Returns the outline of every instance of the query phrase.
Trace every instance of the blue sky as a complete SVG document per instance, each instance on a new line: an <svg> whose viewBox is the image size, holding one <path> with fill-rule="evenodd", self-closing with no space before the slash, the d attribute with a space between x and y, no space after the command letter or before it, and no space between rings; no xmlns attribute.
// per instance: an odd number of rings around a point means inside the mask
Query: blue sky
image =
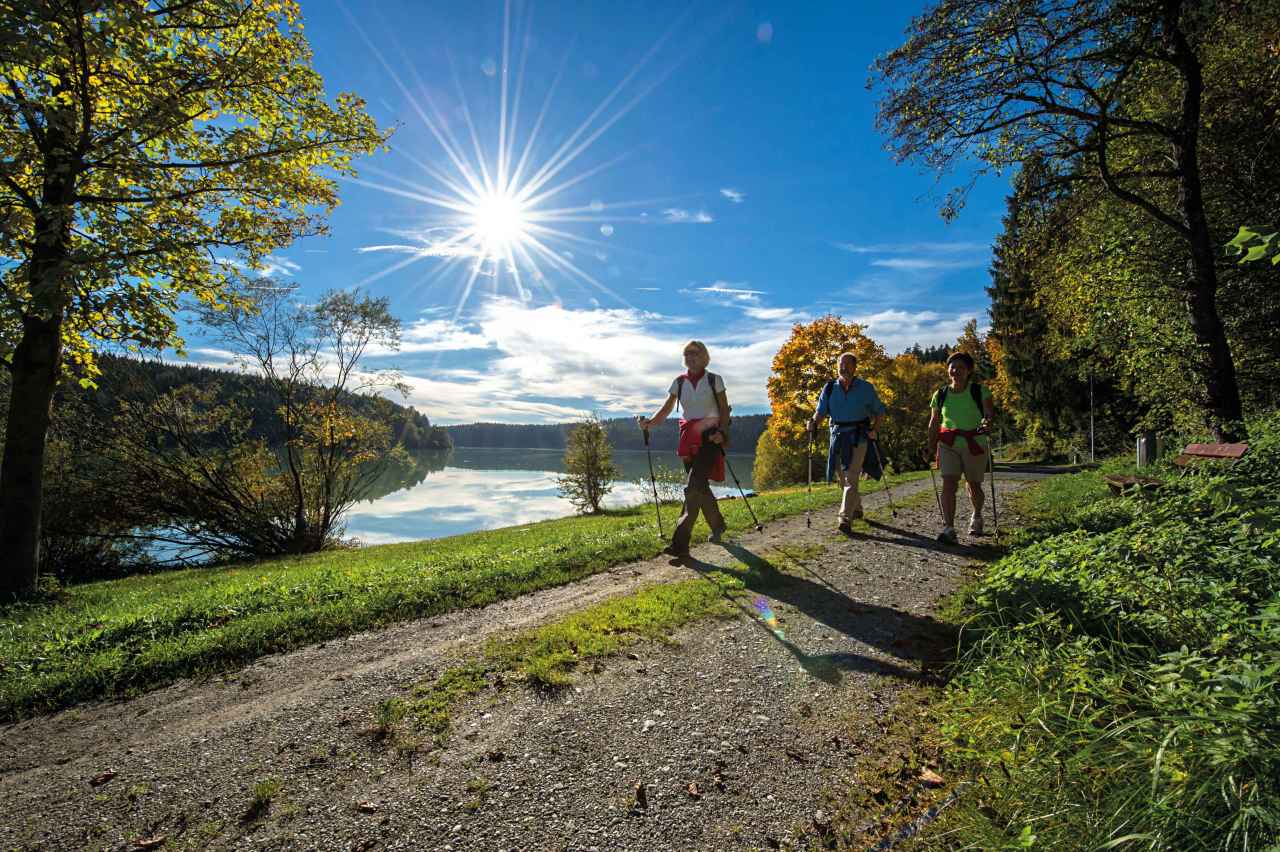
<svg viewBox="0 0 1280 852"><path fill-rule="evenodd" d="M389 299L405 330L402 351L369 362L401 367L412 390L407 400L436 422L561 422L594 410L610 417L653 411L677 373L684 340L704 339L738 413L765 411L768 364L793 325L830 312L859 323L889 351L953 340L970 317L985 325L990 244L999 227L1008 181L994 176L979 180L960 219L946 226L937 213L940 194L965 176L939 183L913 166L895 166L874 128L875 94L866 90L867 68L874 58L896 46L917 7L910 3L696 4L656 2L332 2L303 2L307 34L329 91L357 91L381 126L395 129L389 151L360 163L360 180L344 183L329 237L305 239L273 257L268 271L311 294L352 286ZM216 364L222 356L192 336L192 359ZM499 175L500 150L508 150L505 182Z"/></svg>

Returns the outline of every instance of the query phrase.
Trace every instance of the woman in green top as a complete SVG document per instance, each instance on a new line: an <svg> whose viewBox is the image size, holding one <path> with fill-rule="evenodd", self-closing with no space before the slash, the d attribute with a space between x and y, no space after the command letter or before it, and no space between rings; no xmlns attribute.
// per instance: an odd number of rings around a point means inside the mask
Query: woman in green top
<svg viewBox="0 0 1280 852"><path fill-rule="evenodd" d="M956 543L955 517L959 479L964 476L973 510L969 531L969 535L982 535L984 496L981 487L988 464L990 448L985 434L994 415L990 389L970 382L975 366L974 360L968 353L958 352L951 355L947 362L949 385L935 393L931 401L931 417L928 428L928 451L931 460L936 458L943 481L942 502L944 528L938 538L945 543Z"/></svg>

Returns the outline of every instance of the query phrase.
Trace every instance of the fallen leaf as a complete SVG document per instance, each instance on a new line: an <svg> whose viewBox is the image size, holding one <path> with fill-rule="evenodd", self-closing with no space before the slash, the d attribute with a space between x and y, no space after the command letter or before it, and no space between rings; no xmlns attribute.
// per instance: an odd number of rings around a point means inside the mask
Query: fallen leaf
<svg viewBox="0 0 1280 852"><path fill-rule="evenodd" d="M687 792L690 797L696 800L701 798L702 794L696 782L690 782L687 787Z"/></svg>
<svg viewBox="0 0 1280 852"><path fill-rule="evenodd" d="M166 842L166 835L156 835L151 837L141 838L136 839L131 842L131 848L135 850L149 850L158 848Z"/></svg>
<svg viewBox="0 0 1280 852"><path fill-rule="evenodd" d="M921 770L920 775L920 779L923 784L928 787L937 787L941 786L945 783L943 778L935 772L927 768Z"/></svg>
<svg viewBox="0 0 1280 852"><path fill-rule="evenodd" d="M362 813L370 814L377 813L380 809L379 805L371 801L365 801L358 804L357 809Z"/></svg>
<svg viewBox="0 0 1280 852"><path fill-rule="evenodd" d="M106 770L91 778L89 782L91 786L96 787L103 785L113 779L118 774L113 770Z"/></svg>
<svg viewBox="0 0 1280 852"><path fill-rule="evenodd" d="M639 809L648 809L647 792L644 782L638 782L635 787L634 792L634 808Z"/></svg>

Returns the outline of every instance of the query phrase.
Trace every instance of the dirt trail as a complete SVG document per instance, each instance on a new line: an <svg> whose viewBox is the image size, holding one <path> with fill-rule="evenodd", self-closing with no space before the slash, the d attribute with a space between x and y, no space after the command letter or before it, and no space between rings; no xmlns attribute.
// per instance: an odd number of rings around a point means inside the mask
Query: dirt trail
<svg viewBox="0 0 1280 852"><path fill-rule="evenodd" d="M763 848L790 843L821 807L821 792L847 778L857 758L856 737L891 705L898 685L921 678L922 663L941 655L947 631L928 615L938 598L958 586L982 547L942 547L930 539L938 521L931 497L891 518L881 508L868 528L849 538L835 532L829 511L807 529L803 515L775 522L723 545L702 544L684 565L653 560L619 566L576 583L473 610L402 624L269 657L224 678L182 682L128 701L94 704L0 728L0 848L133 848L133 841L164 835L164 848L646 849ZM732 620L702 622L677 632L674 646L650 645L581 674L574 688L548 696L518 685L484 695L458 712L450 745L429 754L398 753L364 734L376 705L463 659L487 636L544 622L608 597L737 563L763 568L771 581L753 592L768 597L784 628L781 637L766 629L748 607ZM244 819L257 781L280 781L269 808L256 819ZM931 488L927 480L894 489L898 501ZM647 808L634 808L636 784L644 783ZM880 493L865 499L869 511L886 505ZM97 787L89 780L110 769L116 776ZM785 555L806 550L823 552L804 559Z"/></svg>

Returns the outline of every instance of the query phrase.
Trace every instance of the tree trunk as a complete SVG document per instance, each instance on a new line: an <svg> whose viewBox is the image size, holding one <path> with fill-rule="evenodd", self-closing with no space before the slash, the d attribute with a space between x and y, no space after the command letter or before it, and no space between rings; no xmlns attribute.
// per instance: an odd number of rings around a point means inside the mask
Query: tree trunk
<svg viewBox="0 0 1280 852"><path fill-rule="evenodd" d="M1185 4L1176 0L1166 0L1165 36L1185 81L1178 134L1173 146L1173 154L1181 176L1179 183L1179 204L1188 233L1190 256L1185 293L1190 325L1200 350L1201 362L1198 366L1203 377L1206 400L1206 423L1219 441L1237 441L1247 437L1235 367L1227 338L1216 304L1217 283L1215 246L1206 217L1198 158L1198 141L1204 84L1201 65L1181 25L1181 14L1198 11L1198 3Z"/></svg>
<svg viewBox="0 0 1280 852"><path fill-rule="evenodd" d="M78 166L70 150L72 117L67 110L52 110L45 130L44 175L40 204L34 215L35 244L29 271L30 300L22 317L23 333L12 359L12 386L3 459L0 463L0 553L6 568L0 571L0 598L28 594L35 589L38 572L44 456L51 417L53 395L60 376L62 352L62 328L67 303L66 282L70 274L71 208Z"/></svg>
<svg viewBox="0 0 1280 852"><path fill-rule="evenodd" d="M44 458L53 396L59 376L61 355L61 317L60 312L49 320L28 316L23 319L23 335L13 355L13 376L3 459L0 465L0 549L7 567L0 575L0 600L30 594L35 588L38 571Z"/></svg>

